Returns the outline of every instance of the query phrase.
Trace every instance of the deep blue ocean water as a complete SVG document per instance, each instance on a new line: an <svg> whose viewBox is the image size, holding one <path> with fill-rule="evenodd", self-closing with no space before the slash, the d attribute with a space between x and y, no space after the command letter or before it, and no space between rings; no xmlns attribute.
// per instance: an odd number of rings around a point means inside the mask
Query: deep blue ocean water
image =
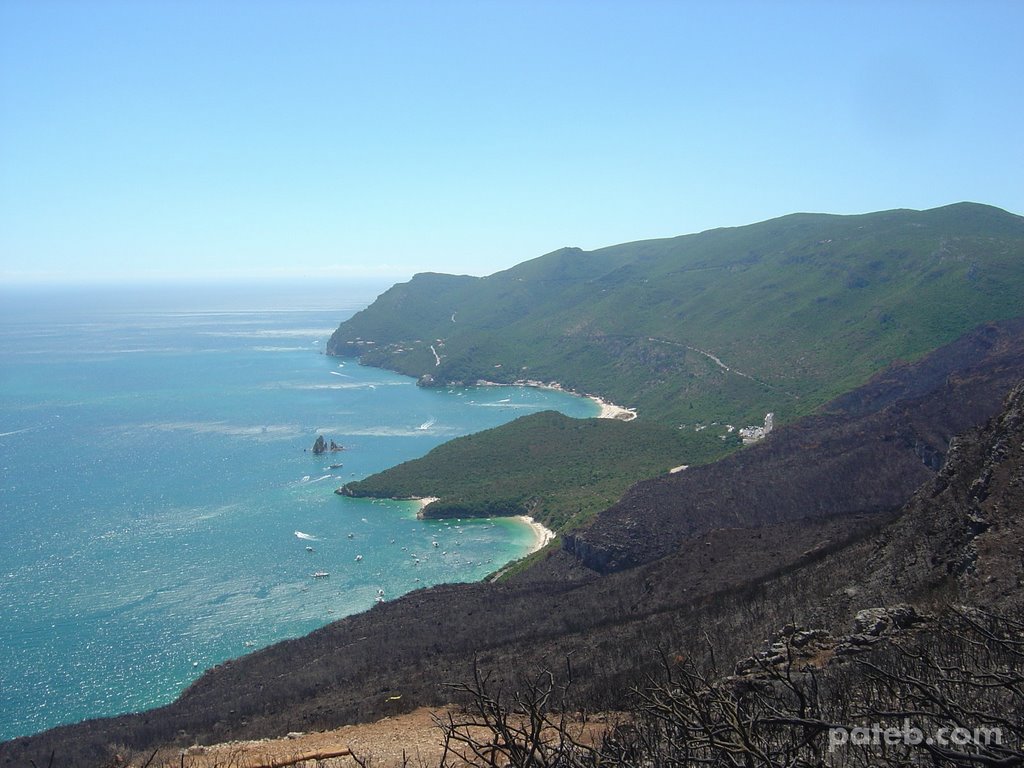
<svg viewBox="0 0 1024 768"><path fill-rule="evenodd" d="M370 302L383 285L278 286L3 290L0 294L0 740L58 724L166 704L206 668L281 639L298 635L411 590L442 582L478 580L531 548L532 531L517 521L419 521L415 502L383 502L339 497L332 490L341 484L422 454L450 438L498 425L524 414L552 408L576 417L595 416L598 408L588 400L561 393L520 388L421 389L409 378L321 354L336 324ZM319 433L346 446L345 452L316 456L308 451Z"/></svg>

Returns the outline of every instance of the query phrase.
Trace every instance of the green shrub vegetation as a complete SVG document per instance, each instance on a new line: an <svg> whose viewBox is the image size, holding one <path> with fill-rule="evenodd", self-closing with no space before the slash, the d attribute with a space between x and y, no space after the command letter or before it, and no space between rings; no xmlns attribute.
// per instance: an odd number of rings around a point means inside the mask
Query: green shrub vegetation
<svg viewBox="0 0 1024 768"><path fill-rule="evenodd" d="M483 278L426 273L393 287L336 329L327 351L422 378L424 385L470 384L480 380L557 382L574 391L597 394L640 411L638 422L578 421L546 413L444 445L425 457L348 486L357 496L439 496L427 511L437 517L529 513L554 528L566 531L615 501L628 485L681 464L703 463L740 446L733 427L760 424L770 410L778 425L810 412L897 360L914 360L983 323L1024 315L1024 218L988 206L963 203L925 211L897 210L854 216L796 214L748 226L613 246L590 252L568 247Z"/></svg>
<svg viewBox="0 0 1024 768"><path fill-rule="evenodd" d="M1024 218L987 206L963 203L925 211L898 210L855 216L796 214L757 224L673 238L623 244L588 252L567 247L485 278L424 274L391 288L370 307L343 323L331 338L327 351L415 376L430 375L437 384L476 381L555 380L572 389L602 395L618 403L639 408L640 418L669 424L693 419L755 424L770 410L783 423L858 385L896 359L915 359L983 322L1024 315ZM430 345L442 358L438 366Z"/></svg>
<svg viewBox="0 0 1024 768"><path fill-rule="evenodd" d="M603 419L572 419L552 410L527 416L497 428L455 439L434 449L422 458L410 461L346 486L352 495L379 497L438 497L424 510L427 516L437 518L528 514L552 529L561 530L583 524L591 515L615 502L627 487L638 480L666 472L676 466L707 461L724 454L729 448L716 430L682 430L639 421L627 422Z"/></svg>

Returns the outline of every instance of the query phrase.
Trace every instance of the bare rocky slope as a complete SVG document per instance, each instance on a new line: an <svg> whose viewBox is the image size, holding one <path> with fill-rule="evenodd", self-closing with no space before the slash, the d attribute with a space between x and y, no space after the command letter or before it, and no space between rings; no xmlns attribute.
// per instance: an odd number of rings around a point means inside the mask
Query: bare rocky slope
<svg viewBox="0 0 1024 768"><path fill-rule="evenodd" d="M925 608L951 600L973 600L1019 610L1024 495L1024 389L1016 386L1024 376L1024 322L984 326L916 364L894 367L814 416L778 430L768 440L700 473L676 475L641 484L585 532L566 538L566 547L510 583L443 586L423 590L209 671L171 705L148 712L65 727L0 745L0 764L73 765L97 765L108 758L112 744L140 751L159 744L207 743L327 728L450 700L448 684L467 679L475 662L502 680L572 659L577 695L591 707L615 708L632 682L657 665L657 650L683 652L704 647L709 638L722 658L742 659L788 621L842 633L860 610L910 601ZM704 496L726 492L718 507Z"/></svg>

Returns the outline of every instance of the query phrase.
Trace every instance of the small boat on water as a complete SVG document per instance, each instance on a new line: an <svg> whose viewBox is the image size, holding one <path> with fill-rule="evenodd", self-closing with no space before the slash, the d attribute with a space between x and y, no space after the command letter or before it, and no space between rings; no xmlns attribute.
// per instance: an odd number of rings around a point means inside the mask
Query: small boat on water
<svg viewBox="0 0 1024 768"><path fill-rule="evenodd" d="M323 571L317 571L312 574L313 579L323 579L329 577L329 572Z"/></svg>
<svg viewBox="0 0 1024 768"><path fill-rule="evenodd" d="M344 464L338 463L334 464L330 464L329 469L333 469L331 470L342 468Z"/></svg>
<svg viewBox="0 0 1024 768"><path fill-rule="evenodd" d="M362 555L357 555L355 558L356 563L357 562L361 562L363 560L363 556Z"/></svg>

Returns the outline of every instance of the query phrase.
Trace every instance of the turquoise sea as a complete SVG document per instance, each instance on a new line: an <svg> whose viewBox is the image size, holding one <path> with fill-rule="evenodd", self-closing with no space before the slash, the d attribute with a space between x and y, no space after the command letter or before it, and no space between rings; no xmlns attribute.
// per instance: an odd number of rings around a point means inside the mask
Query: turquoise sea
<svg viewBox="0 0 1024 768"><path fill-rule="evenodd" d="M530 550L531 529L516 521L418 521L415 502L380 502L339 497L332 492L340 484L421 455L441 442L547 408L578 417L597 415L593 402L562 393L518 388L421 389L406 377L322 354L329 332L387 286L366 284L312 285L3 289L0 293L0 740L68 722L151 707L170 701L205 668L421 587L442 582L477 580ZM346 446L342 453L317 456L307 451L319 433Z"/></svg>

